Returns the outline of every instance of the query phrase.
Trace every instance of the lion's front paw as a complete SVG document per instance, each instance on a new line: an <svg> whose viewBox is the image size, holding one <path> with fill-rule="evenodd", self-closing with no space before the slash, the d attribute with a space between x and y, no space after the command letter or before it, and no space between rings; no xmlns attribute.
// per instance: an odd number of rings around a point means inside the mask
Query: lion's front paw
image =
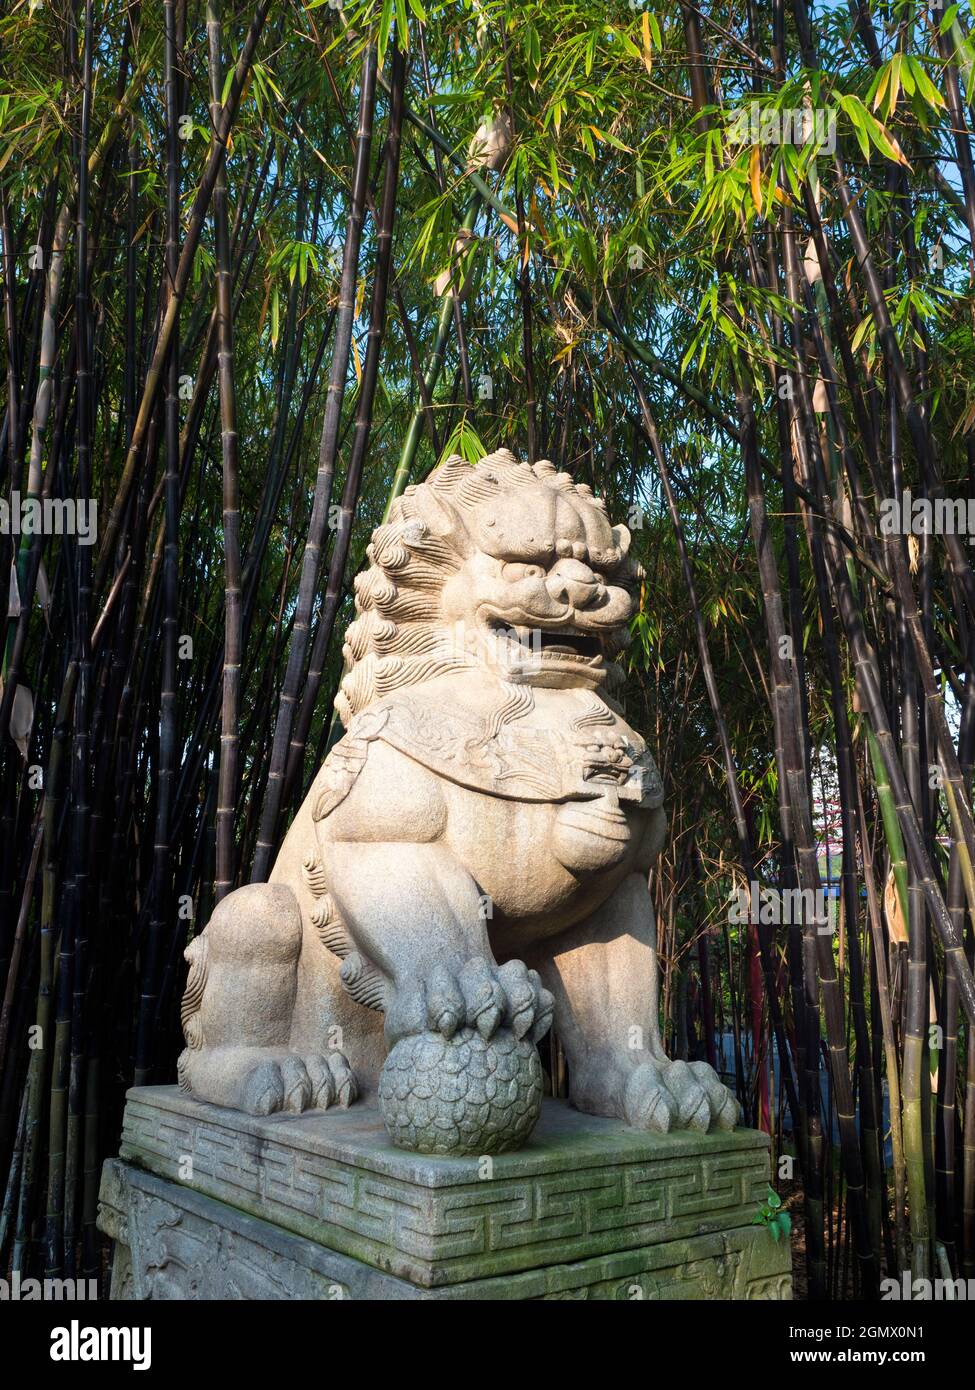
<svg viewBox="0 0 975 1390"><path fill-rule="evenodd" d="M342 1053L336 1050L326 1054L303 1056L289 1052L264 1057L252 1065L243 1077L240 1089L240 1108L249 1114L266 1115L280 1111L303 1112L310 1109L327 1109L336 1104L344 1108L354 1101L358 1093L354 1075Z"/></svg>
<svg viewBox="0 0 975 1390"><path fill-rule="evenodd" d="M663 1133L675 1129L693 1129L703 1132L713 1129L733 1129L738 1117L738 1103L730 1091L721 1083L713 1069L704 1062L685 1063L680 1061L661 1060L643 1062L631 1074L624 1094L624 1112L627 1123L634 1127Z"/></svg>
<svg viewBox="0 0 975 1390"><path fill-rule="evenodd" d="M440 1034L449 1041L460 1028L473 1027L486 1041L503 1026L510 1028L516 1039L527 1038L533 1042L545 1035L551 1023L554 1000L544 988L536 971L527 969L523 962L512 960L499 967L483 955L470 958L460 969L452 970L442 963L435 966L427 977L398 988L388 1013L387 1036L391 1042L429 1030Z"/></svg>

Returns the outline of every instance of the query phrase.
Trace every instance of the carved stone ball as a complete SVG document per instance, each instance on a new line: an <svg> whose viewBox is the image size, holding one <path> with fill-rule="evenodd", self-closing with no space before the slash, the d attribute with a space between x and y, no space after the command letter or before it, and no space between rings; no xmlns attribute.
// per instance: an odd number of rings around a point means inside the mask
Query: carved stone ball
<svg viewBox="0 0 975 1390"><path fill-rule="evenodd" d="M431 1031L398 1041L385 1061L379 1085L379 1106L390 1139L399 1148L427 1154L458 1155L494 1154L518 1147L528 1138L539 1116L543 1091L541 1066L535 1045L503 1029L486 1041L474 1029L463 1028L449 1040Z"/></svg>

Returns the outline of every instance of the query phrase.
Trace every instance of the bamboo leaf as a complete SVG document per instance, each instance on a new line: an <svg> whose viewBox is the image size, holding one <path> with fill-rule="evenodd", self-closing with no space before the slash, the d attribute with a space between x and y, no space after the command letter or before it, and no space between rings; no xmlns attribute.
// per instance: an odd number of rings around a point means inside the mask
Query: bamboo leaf
<svg viewBox="0 0 975 1390"><path fill-rule="evenodd" d="M891 82L891 65L889 61L880 67L873 80L867 94L867 101L870 105L872 110L876 111L883 101Z"/></svg>
<svg viewBox="0 0 975 1390"><path fill-rule="evenodd" d="M851 349L855 352L861 348L867 338L871 334L874 327L874 321L871 315L867 315L860 323L856 329L851 340Z"/></svg>
<svg viewBox="0 0 975 1390"><path fill-rule="evenodd" d="M899 53L896 57L901 84L908 96L913 95L916 90L916 83L914 61L910 55Z"/></svg>
<svg viewBox="0 0 975 1390"><path fill-rule="evenodd" d="M407 52L409 48L409 27L406 4L406 0L395 0L397 43L402 52Z"/></svg>
<svg viewBox="0 0 975 1390"><path fill-rule="evenodd" d="M394 0L383 0L379 26L377 45L378 63L381 69L384 65L387 45L394 12Z"/></svg>
<svg viewBox="0 0 975 1390"><path fill-rule="evenodd" d="M915 79L917 92L928 105L937 110L944 108L945 104L945 99L932 82L920 60L912 57L910 61L913 74Z"/></svg>

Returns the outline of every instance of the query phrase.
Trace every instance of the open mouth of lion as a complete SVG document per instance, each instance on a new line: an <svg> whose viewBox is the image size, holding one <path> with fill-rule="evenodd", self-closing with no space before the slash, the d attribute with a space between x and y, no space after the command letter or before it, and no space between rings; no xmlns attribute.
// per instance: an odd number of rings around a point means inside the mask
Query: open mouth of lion
<svg viewBox="0 0 975 1390"><path fill-rule="evenodd" d="M550 629L534 626L505 624L501 619L493 619L488 623L492 635L500 639L506 639L510 646L521 650L525 659L534 659L544 663L578 663L595 667L603 663L604 645L598 636L572 626Z"/></svg>

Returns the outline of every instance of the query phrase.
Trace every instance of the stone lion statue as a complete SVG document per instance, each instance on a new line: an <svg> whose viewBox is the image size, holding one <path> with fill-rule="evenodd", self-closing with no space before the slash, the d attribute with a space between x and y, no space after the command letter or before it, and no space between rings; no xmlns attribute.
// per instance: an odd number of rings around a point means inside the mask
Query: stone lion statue
<svg viewBox="0 0 975 1390"><path fill-rule="evenodd" d="M668 1060L659 1035L655 922L646 877L666 835L661 782L652 758L611 697L642 571L628 556L629 532L608 522L603 501L546 460L530 465L501 450L472 466L453 457L398 500L368 546L369 568L355 579L356 617L345 636L345 674L335 703L346 732L332 748L284 842L268 884L246 886L226 897L186 952L190 967L182 1011L186 1048L179 1061L180 1085L200 1099L257 1114L347 1105L364 1093L376 1095L392 1142L423 1153L492 1153L521 1144L535 1125L543 1090L536 1043L554 1022L567 1057L572 1105L644 1129L734 1127L738 1104L706 1064Z"/></svg>

